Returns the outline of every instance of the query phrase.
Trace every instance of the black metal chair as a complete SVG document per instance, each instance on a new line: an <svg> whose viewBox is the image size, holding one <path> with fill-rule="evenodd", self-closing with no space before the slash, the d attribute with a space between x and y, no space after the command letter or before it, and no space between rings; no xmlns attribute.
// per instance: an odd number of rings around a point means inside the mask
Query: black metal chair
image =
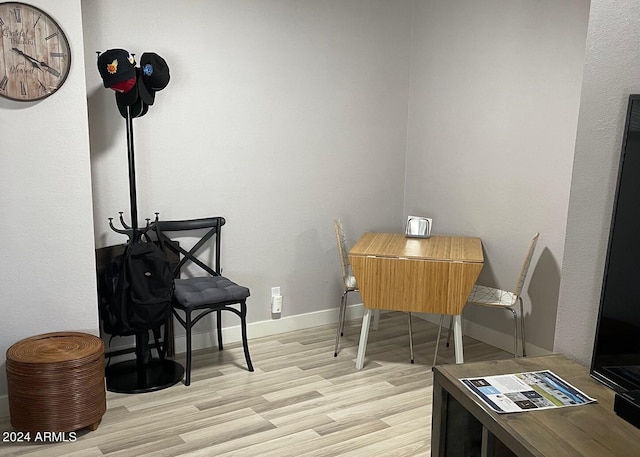
<svg viewBox="0 0 640 457"><path fill-rule="evenodd" d="M190 386L192 354L192 328L201 318L216 311L218 349L223 350L221 311L230 311L240 317L242 340L248 371L254 371L250 357L247 339L246 319L247 311L246 300L250 295L249 289L233 282L221 275L220 258L220 244L221 228L226 222L223 216L197 219L165 221L157 220L151 225L163 249L179 254L180 260L174 270L176 276L172 310L175 317L186 330L186 376L185 385ZM182 247L177 240L186 236L196 236L198 240L195 245L188 250ZM209 265L198 256L213 243L213 266ZM240 305L237 310L233 305ZM209 242L213 238L215 243ZM189 268L186 272L185 265Z"/></svg>

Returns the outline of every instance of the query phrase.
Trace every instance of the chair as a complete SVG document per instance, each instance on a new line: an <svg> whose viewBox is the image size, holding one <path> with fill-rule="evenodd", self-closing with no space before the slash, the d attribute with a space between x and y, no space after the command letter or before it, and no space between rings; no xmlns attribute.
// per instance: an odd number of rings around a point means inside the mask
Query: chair
<svg viewBox="0 0 640 457"><path fill-rule="evenodd" d="M220 258L221 244L220 246L221 228L226 222L222 216L198 219L166 221L156 220L152 226L163 249L176 253L180 256L180 260L173 270L176 275L175 286L172 302L172 311L177 320L186 329L186 374L185 385L190 386L192 357L192 328L201 318L216 311L218 349L223 350L221 311L229 311L237 315L241 321L241 331L245 357L249 372L254 370L248 350L246 317L247 311L246 300L250 295L249 289L233 282L221 275ZM182 247L176 240L187 235L199 238L194 246L188 250ZM210 262L213 267L201 260L202 256L198 257L209 246L211 238L215 239L215 247L207 254L214 259ZM180 271L185 265L189 265L189 275L185 275L185 270ZM233 307L233 305L239 305L239 310ZM180 278L180 274L188 277Z"/></svg>
<svg viewBox="0 0 640 457"><path fill-rule="evenodd" d="M536 233L531 241L517 280L515 287L513 291L508 291L476 284L473 288L467 300L467 304L503 309L510 311L514 318L514 357L517 357L518 335L518 313L515 308L516 304L519 304L520 325L520 332L522 351L522 356L526 358L525 335L525 317L522 298L521 294L535 248L540 234ZM433 365L436 363L437 355L443 320L444 315L441 315ZM447 340L447 346L449 345L449 341L451 325L450 323Z"/></svg>
<svg viewBox="0 0 640 457"><path fill-rule="evenodd" d="M336 337L334 352L334 357L337 357L340 337L343 336L346 312L347 304L347 296L349 292L359 292L355 276L354 277L348 257L348 250L346 246L346 238L345 233L341 219L338 218L334 220L334 227L338 248L338 254L339 254L343 280L343 292L339 312L339 320ZM410 348L411 363L414 363L411 313L408 313L409 326ZM373 328L377 330L379 317L379 310L375 310Z"/></svg>

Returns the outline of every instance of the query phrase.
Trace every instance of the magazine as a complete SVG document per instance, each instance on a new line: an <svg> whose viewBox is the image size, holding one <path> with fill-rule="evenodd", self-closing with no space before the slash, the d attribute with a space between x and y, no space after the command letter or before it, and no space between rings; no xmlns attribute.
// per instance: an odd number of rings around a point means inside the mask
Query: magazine
<svg viewBox="0 0 640 457"><path fill-rule="evenodd" d="M482 377L466 378L459 379L462 383L492 409L499 413L511 413L582 405L597 401L566 382L549 370Z"/></svg>

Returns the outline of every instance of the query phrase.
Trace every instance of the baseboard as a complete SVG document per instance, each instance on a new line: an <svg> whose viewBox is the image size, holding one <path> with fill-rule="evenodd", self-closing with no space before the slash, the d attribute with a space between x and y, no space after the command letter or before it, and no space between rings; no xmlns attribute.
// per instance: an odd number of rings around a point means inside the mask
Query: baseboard
<svg viewBox="0 0 640 457"><path fill-rule="evenodd" d="M246 326L249 340L257 338L279 334L297 330L335 323L338 321L338 310L334 308L309 313L250 323ZM208 348L217 346L217 329L210 331L192 334L192 349L195 350ZM241 341L241 329L239 325L223 328L223 343L232 343ZM124 350L134 348L133 337L127 337L113 342L108 349L112 351ZM347 320L363 318L364 306L361 303L347 306ZM175 354L186 353L186 337L182 335L176 335L174 340ZM131 358L131 354L111 357L111 364Z"/></svg>
<svg viewBox="0 0 640 457"><path fill-rule="evenodd" d="M513 353L513 333L506 334L483 326L471 321L463 319L463 334L477 340L508 352ZM552 353L552 352L527 342L526 345L526 352L528 357L547 355ZM437 315L418 313L413 315L433 323L438 326L441 318ZM449 319L445 317L443 325L443 331L448 328L449 323Z"/></svg>
<svg viewBox="0 0 640 457"><path fill-rule="evenodd" d="M328 324L338 323L338 310L334 308L320 311L251 323L247 325L248 339L264 337ZM192 345L194 350L217 346L217 331L214 331L192 335ZM228 343L241 341L241 330L239 325L223 328L223 342ZM362 318L364 311L363 303L347 306L347 320ZM186 351L186 338L178 335L175 339L175 353L181 353Z"/></svg>

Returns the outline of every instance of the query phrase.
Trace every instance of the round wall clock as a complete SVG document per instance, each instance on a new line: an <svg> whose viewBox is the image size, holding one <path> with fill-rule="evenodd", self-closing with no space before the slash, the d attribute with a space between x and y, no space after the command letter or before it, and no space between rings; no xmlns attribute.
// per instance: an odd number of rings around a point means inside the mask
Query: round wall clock
<svg viewBox="0 0 640 457"><path fill-rule="evenodd" d="M29 101L40 100L53 94L64 84L70 69L71 57L69 43L63 31L58 24L49 14L31 5L15 2L2 2L0 8L0 96L19 101Z"/></svg>

